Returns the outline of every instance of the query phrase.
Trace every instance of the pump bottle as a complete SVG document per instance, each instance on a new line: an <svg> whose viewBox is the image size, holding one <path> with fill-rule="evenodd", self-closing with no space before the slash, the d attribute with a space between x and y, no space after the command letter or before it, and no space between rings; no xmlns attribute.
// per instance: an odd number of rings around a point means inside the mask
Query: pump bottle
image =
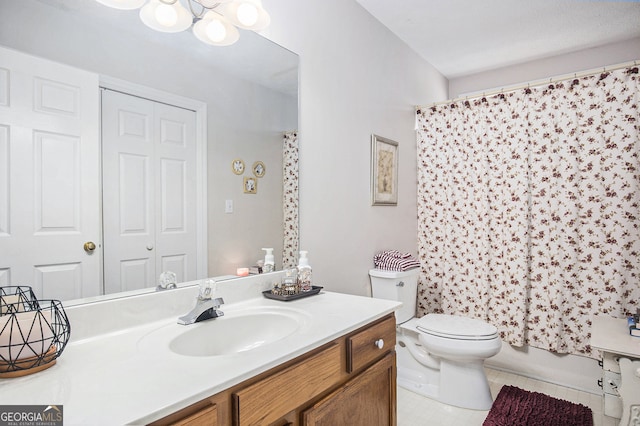
<svg viewBox="0 0 640 426"><path fill-rule="evenodd" d="M298 279L300 286L300 291L307 292L312 290L312 269L308 261L307 255L308 251L300 251L300 254L298 268Z"/></svg>
<svg viewBox="0 0 640 426"><path fill-rule="evenodd" d="M273 248L263 248L261 249L265 251L265 256L263 270L264 273L273 272L275 269L275 262L273 252Z"/></svg>

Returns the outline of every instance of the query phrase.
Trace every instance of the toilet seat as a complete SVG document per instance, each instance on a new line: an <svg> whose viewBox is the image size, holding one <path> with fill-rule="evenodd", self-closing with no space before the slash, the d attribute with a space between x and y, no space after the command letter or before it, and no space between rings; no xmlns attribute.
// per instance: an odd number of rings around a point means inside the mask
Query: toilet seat
<svg viewBox="0 0 640 426"><path fill-rule="evenodd" d="M429 314L417 320L415 326L419 332L439 337L461 340L490 340L498 337L498 331L496 327L483 321L456 315L436 314Z"/></svg>

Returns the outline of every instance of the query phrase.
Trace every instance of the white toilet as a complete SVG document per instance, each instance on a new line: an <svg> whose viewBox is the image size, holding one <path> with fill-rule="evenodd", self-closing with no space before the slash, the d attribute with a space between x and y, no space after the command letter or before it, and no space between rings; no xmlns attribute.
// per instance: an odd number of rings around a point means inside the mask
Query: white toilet
<svg viewBox="0 0 640 426"><path fill-rule="evenodd" d="M400 301L404 305L396 311L397 333L397 358L398 384L407 389L447 404L469 409L489 410L493 402L487 379L484 370L484 360L495 355L500 351L502 344L497 328L481 320L452 315L436 314L428 314L421 318L416 318L417 284L419 268L401 272L373 269L369 271L373 297Z"/></svg>

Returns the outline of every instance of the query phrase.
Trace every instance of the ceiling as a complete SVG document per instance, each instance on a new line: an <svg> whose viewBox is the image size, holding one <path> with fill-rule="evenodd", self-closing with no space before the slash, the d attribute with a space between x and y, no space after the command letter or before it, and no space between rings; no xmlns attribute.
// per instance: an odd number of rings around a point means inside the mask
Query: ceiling
<svg viewBox="0 0 640 426"><path fill-rule="evenodd" d="M484 71L630 39L640 36L640 1L528 0L355 0L409 46L449 79L465 76ZM640 58L640 52L633 56Z"/></svg>

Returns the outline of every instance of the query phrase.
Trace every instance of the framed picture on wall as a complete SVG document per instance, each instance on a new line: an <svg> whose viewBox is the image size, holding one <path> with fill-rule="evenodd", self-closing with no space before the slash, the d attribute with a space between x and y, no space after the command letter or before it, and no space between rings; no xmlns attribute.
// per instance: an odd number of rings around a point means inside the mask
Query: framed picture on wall
<svg viewBox="0 0 640 426"><path fill-rule="evenodd" d="M262 161L256 161L253 165L252 167L253 173L257 178L260 178L264 176L266 172L266 167Z"/></svg>
<svg viewBox="0 0 640 426"><path fill-rule="evenodd" d="M253 177L244 177L243 181L244 193L247 194L256 194L257 192L257 179Z"/></svg>
<svg viewBox="0 0 640 426"><path fill-rule="evenodd" d="M371 150L372 154L371 161L371 191L372 205L397 205L398 193L397 183L398 177L398 143L389 139L375 135L372 135Z"/></svg>

